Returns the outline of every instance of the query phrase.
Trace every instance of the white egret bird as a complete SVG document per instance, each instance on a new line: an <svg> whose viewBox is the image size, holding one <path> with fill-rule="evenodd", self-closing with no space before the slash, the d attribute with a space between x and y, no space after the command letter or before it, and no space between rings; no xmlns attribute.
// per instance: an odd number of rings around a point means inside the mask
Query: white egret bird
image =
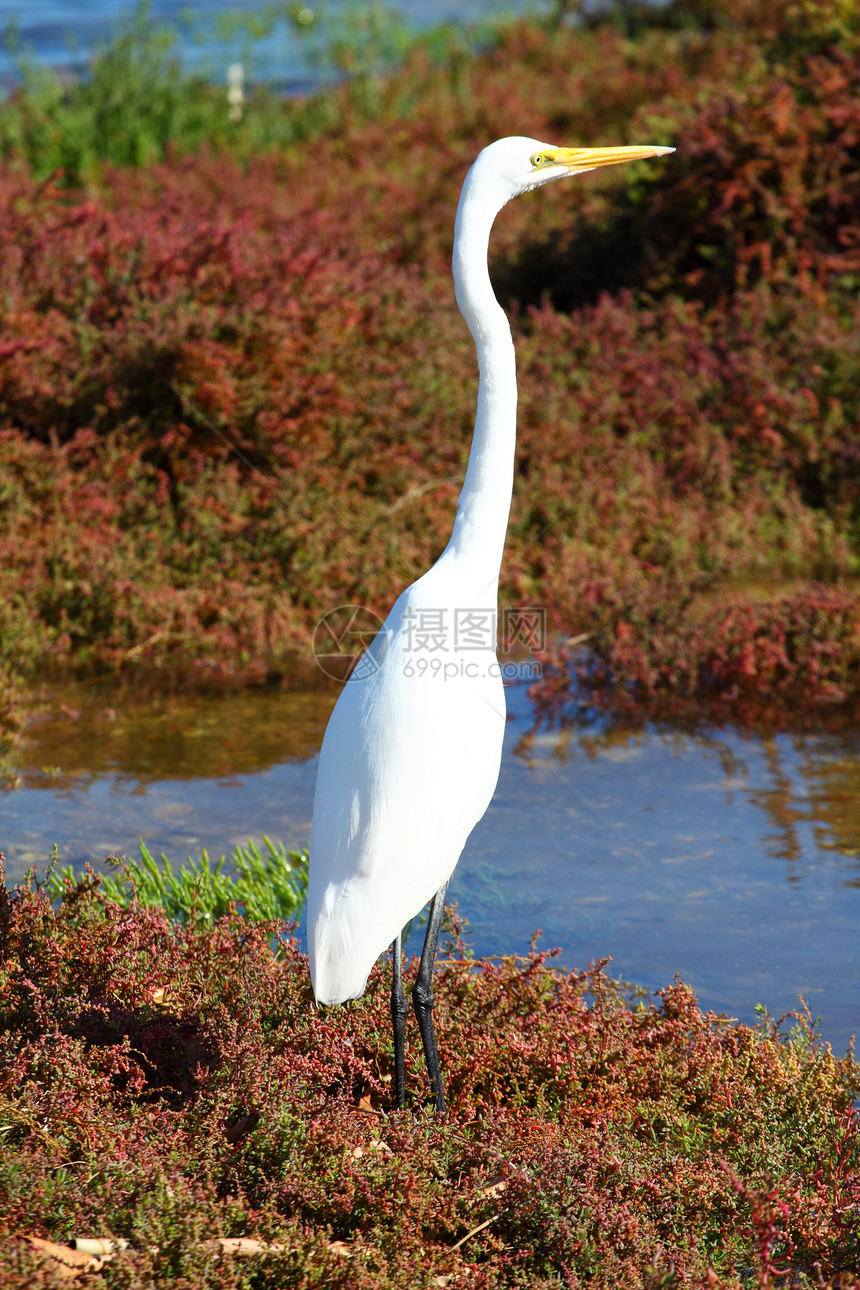
<svg viewBox="0 0 860 1290"><path fill-rule="evenodd" d="M311 976L317 1000L332 1005L361 995L376 957L394 943L394 974L391 1001L394 1033L396 1102L403 1106L405 1025L409 1007L402 986L401 929L431 900L426 938L412 995L437 1110L445 1110L432 1018L432 975L446 887L471 831L486 811L498 781L505 724L505 700L495 641L497 591L513 485L517 391L514 348L508 321L493 292L487 266L489 235L496 215L510 199L546 183L600 167L670 153L667 147L561 148L520 136L496 141L481 152L465 178L456 216L453 267L457 303L476 344L479 372L477 414L468 466L450 541L433 567L403 592L340 695L329 722L320 753L312 823L308 901L308 939Z"/></svg>

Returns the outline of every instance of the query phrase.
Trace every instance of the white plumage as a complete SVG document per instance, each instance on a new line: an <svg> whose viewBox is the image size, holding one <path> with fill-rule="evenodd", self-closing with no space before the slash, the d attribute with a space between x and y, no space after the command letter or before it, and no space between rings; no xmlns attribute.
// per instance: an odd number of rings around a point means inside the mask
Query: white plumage
<svg viewBox="0 0 860 1290"><path fill-rule="evenodd" d="M436 618L440 604L437 566L400 596L371 650L380 660L375 671L365 665L346 685L326 730L318 773L312 837L313 853L308 921L312 976L317 999L330 1004L361 995L374 960L449 877L470 833L489 805L498 777L505 720L504 694L493 650L470 651L464 676L452 644L425 652L411 648L426 609ZM438 664L438 672L407 673L423 662ZM477 605L477 596L464 591L462 605ZM324 876L315 860L325 856Z"/></svg>
<svg viewBox="0 0 860 1290"><path fill-rule="evenodd" d="M474 437L451 539L435 566L400 595L378 636L342 691L327 728L320 755L312 825L308 903L308 942L313 985L318 1001L331 1004L361 995L376 958L447 881L471 832L488 807L498 779L505 723L504 693L495 652L495 630L476 649L474 632L464 644L463 623L494 615L513 482L517 393L514 350L508 322L492 291L487 265L488 238L496 214L510 198L549 181L597 167L673 151L665 147L564 149L517 136L498 141L483 150L465 178L455 225L453 272L457 302L475 341L479 367L479 389ZM436 629L422 642L420 629L429 622ZM444 1107L437 1070L437 1106Z"/></svg>

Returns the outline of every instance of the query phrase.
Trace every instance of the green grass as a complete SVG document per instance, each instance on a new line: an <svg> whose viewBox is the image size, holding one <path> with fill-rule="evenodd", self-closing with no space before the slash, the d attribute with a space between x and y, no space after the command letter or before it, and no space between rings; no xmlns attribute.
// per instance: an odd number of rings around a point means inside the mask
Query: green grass
<svg viewBox="0 0 860 1290"><path fill-rule="evenodd" d="M139 860L108 857L116 872L101 879L105 897L125 908L133 903L161 908L169 918L184 923L206 923L224 916L234 909L251 922L274 920L297 921L306 897L308 850L287 852L282 843L274 843L264 834L265 853L251 838L246 846L236 846L229 861L224 854L213 864L205 848L199 861L189 857L185 864L175 869L164 852L157 861L141 839ZM80 881L71 866L55 870L56 847L46 884L52 899L60 899Z"/></svg>

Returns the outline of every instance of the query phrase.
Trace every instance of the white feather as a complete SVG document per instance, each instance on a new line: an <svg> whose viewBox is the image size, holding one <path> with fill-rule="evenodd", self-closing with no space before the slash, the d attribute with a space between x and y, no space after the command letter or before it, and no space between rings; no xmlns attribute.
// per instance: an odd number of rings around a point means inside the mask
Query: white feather
<svg viewBox="0 0 860 1290"><path fill-rule="evenodd" d="M570 173L671 149L558 149L530 138L502 139L482 151L466 177L456 216L453 267L457 302L475 341L480 375L474 438L451 540L434 567L399 597L374 643L343 690L328 725L320 755L313 816L308 904L308 941L312 979L317 1000L332 1004L361 994L374 961L451 875L470 833L488 807L498 779L505 723L504 693L492 638L479 649L465 648L458 632L464 612L494 615L513 482L517 391L514 352L508 321L494 296L487 268L488 237L496 214L511 197ZM440 630L430 646L421 648L415 635L424 615L432 615Z"/></svg>
<svg viewBox="0 0 860 1290"><path fill-rule="evenodd" d="M361 995L374 961L450 875L472 830L488 808L498 778L505 722L504 693L493 650L470 651L467 663L453 647L453 619L448 640L425 653L412 648L415 633L403 624L426 609L437 611L429 574L401 595L370 651L380 659L376 667L360 666L343 690L327 728L319 763L312 834L314 856L326 856L325 867L312 862L308 898L308 940L315 993L320 1002L333 1003ZM414 670L421 662L436 665L434 669Z"/></svg>

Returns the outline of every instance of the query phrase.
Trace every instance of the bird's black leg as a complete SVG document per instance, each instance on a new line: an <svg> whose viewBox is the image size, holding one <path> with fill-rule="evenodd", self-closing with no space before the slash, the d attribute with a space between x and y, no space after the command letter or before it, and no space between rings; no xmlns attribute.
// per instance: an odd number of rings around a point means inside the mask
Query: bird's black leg
<svg viewBox="0 0 860 1290"><path fill-rule="evenodd" d="M431 903L426 934L416 981L412 991L412 998L423 1044L432 1093L435 1097L436 1110L440 1113L446 1111L432 1016L433 1001L432 978L447 886L447 880L433 898Z"/></svg>
<svg viewBox="0 0 860 1290"><path fill-rule="evenodd" d="M391 998L391 1010L394 1040L395 1062L395 1095L397 1108L402 1108L405 1104L405 1034L406 1020L409 1010L409 1004L404 993L402 977L402 952L401 935L399 932L393 944L393 974Z"/></svg>

